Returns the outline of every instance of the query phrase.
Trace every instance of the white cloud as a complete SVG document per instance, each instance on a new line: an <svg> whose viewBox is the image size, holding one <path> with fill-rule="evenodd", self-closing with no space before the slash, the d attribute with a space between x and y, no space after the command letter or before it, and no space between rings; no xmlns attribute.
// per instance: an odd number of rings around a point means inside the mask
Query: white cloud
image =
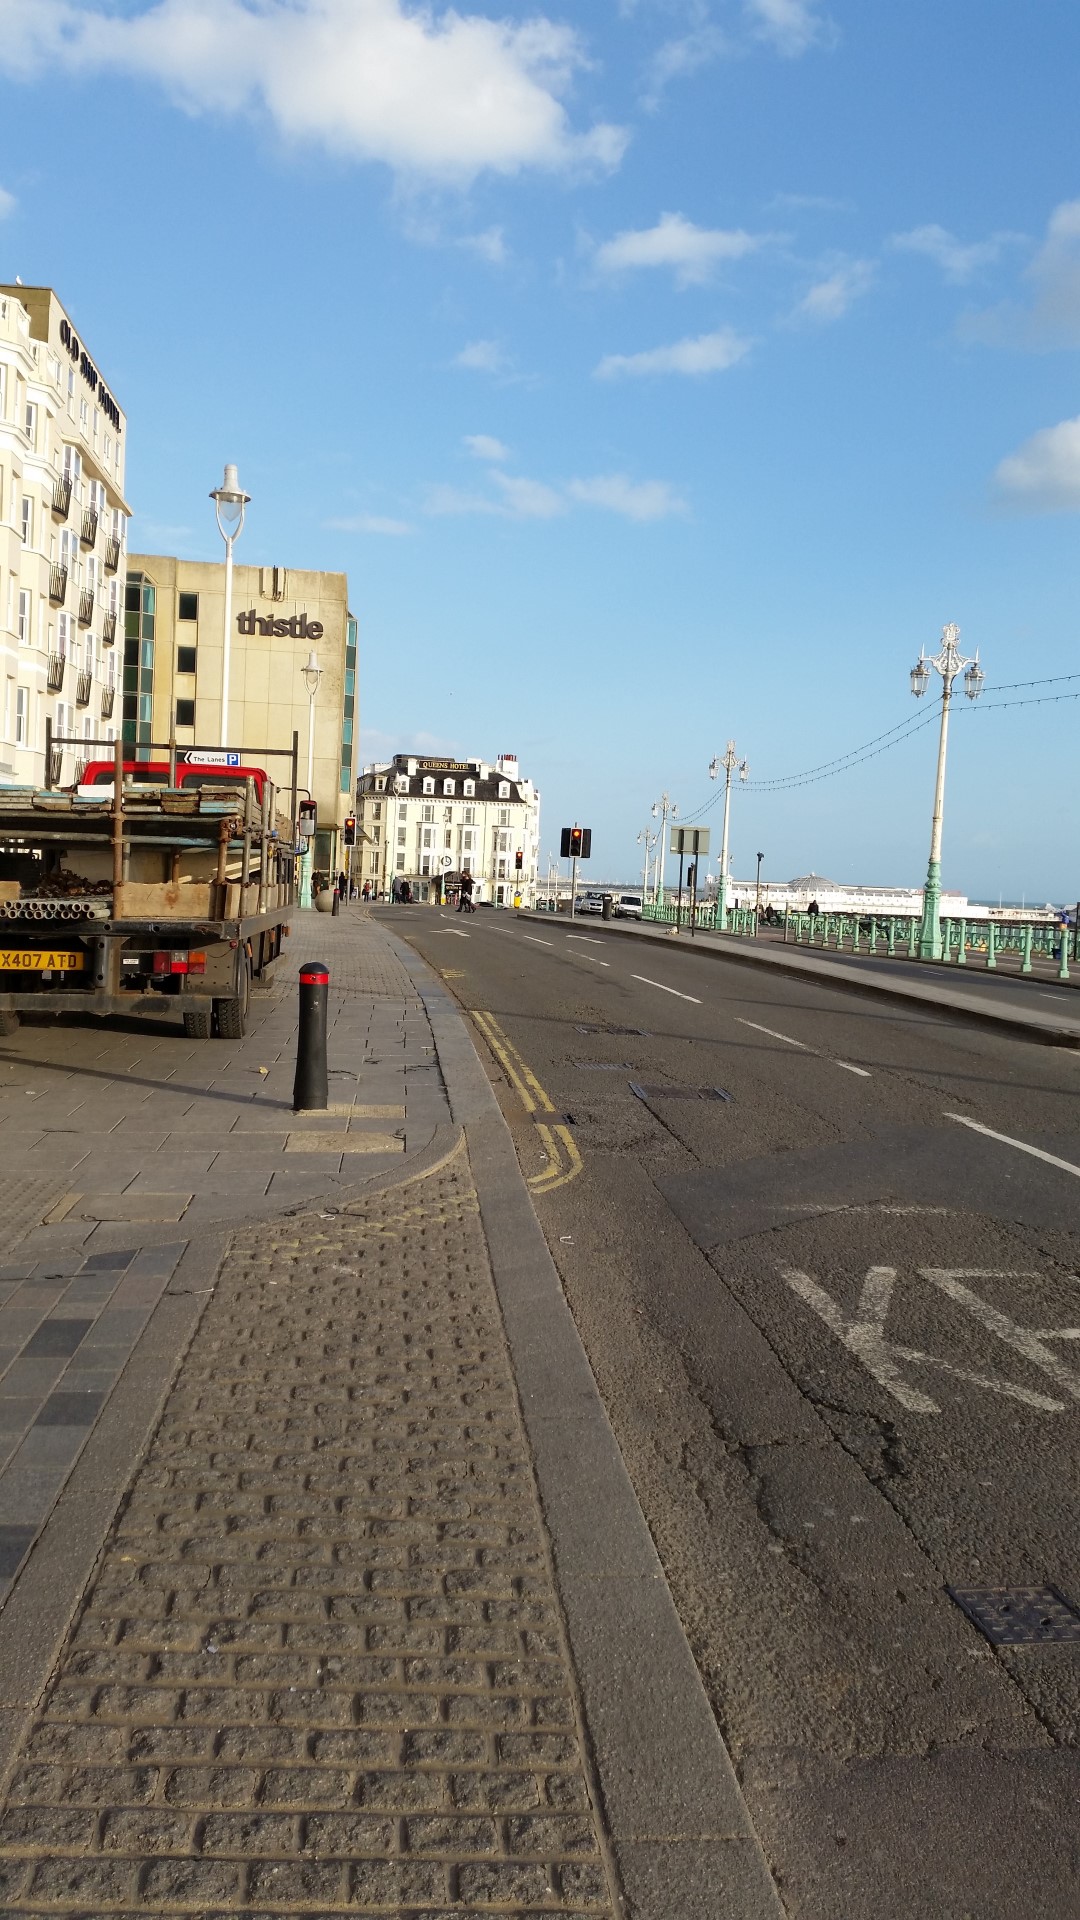
<svg viewBox="0 0 1080 1920"><path fill-rule="evenodd" d="M490 476L502 494L506 510L512 517L548 519L566 512L565 502L553 488L542 482L520 476L514 476L494 470Z"/></svg>
<svg viewBox="0 0 1080 1920"><path fill-rule="evenodd" d="M813 285L796 307L794 317L822 324L834 322L846 314L857 299L866 294L873 282L876 270L872 261L857 260L843 264L824 279Z"/></svg>
<svg viewBox="0 0 1080 1920"><path fill-rule="evenodd" d="M669 345L629 355L617 354L605 356L595 369L596 377L603 378L665 374L697 375L729 369L746 355L753 343L726 327L694 338L687 338Z"/></svg>
<svg viewBox="0 0 1080 1920"><path fill-rule="evenodd" d="M746 10L757 37L767 40L785 57L798 57L814 45L831 36L831 30L818 13L812 0L746 0Z"/></svg>
<svg viewBox="0 0 1080 1920"><path fill-rule="evenodd" d="M496 374L505 371L509 363L503 351L495 341L481 339L467 344L458 354L455 359L455 364L464 368Z"/></svg>
<svg viewBox="0 0 1080 1920"><path fill-rule="evenodd" d="M664 42L652 56L647 66L642 103L647 111L654 112L660 108L666 88L675 80L688 78L728 51L728 42L722 31L713 24L704 24L684 36Z"/></svg>
<svg viewBox="0 0 1080 1920"><path fill-rule="evenodd" d="M957 284L964 283L982 268L997 261L1005 244L1020 237L1006 233L996 233L985 241L963 244L946 229L934 222L893 236L890 244L894 249L920 254L934 261L941 269L946 279Z"/></svg>
<svg viewBox="0 0 1080 1920"><path fill-rule="evenodd" d="M657 520L687 511L686 503L666 481L634 482L621 473L567 482L567 492L575 501L611 510L637 522Z"/></svg>
<svg viewBox="0 0 1080 1920"><path fill-rule="evenodd" d="M12 214L17 204L15 195L0 186L0 220L7 218Z"/></svg>
<svg viewBox="0 0 1080 1920"><path fill-rule="evenodd" d="M1055 209L1049 222L1046 239L1028 270L1028 277L1035 286L1035 300L1030 319L1031 332L1036 344L1080 346L1080 199L1062 203Z"/></svg>
<svg viewBox="0 0 1080 1920"><path fill-rule="evenodd" d="M153 81L187 111L236 115L262 109L285 138L320 145L359 161L380 161L405 174L467 181L484 170L511 175L525 168L564 170L617 167L627 144L624 130L603 122L581 133L572 127L562 98L588 57L578 32L541 16L519 22L404 4L404 0L145 0L130 0L122 13L108 0L4 0L0 68L17 79L56 70L88 75L116 74Z"/></svg>
<svg viewBox="0 0 1080 1920"><path fill-rule="evenodd" d="M488 496L472 493L441 483L437 483L428 487L423 510L429 515L438 517L474 514L500 514L503 510L499 503Z"/></svg>
<svg viewBox="0 0 1080 1920"><path fill-rule="evenodd" d="M415 530L411 524L402 520L384 516L367 514L356 515L332 519L326 525L335 530L368 535L401 536L410 534Z"/></svg>
<svg viewBox="0 0 1080 1920"><path fill-rule="evenodd" d="M1035 433L1013 453L1001 461L994 475L997 492L1003 502L1021 510L1036 512L1080 511L1080 416Z"/></svg>
<svg viewBox="0 0 1080 1920"><path fill-rule="evenodd" d="M509 256L505 240L504 229L500 226L494 226L479 233L463 236L457 241L457 245L464 250L472 252L491 265L503 265Z"/></svg>
<svg viewBox="0 0 1080 1920"><path fill-rule="evenodd" d="M495 437L483 433L463 436L463 444L477 459L496 464L505 463L510 457L509 449Z"/></svg>
<svg viewBox="0 0 1080 1920"><path fill-rule="evenodd" d="M681 285L705 282L719 261L741 258L763 245L763 238L740 230L702 229L677 213L663 213L656 226L648 229L623 231L597 249L596 264L602 271L616 273L632 269L664 267L674 268Z"/></svg>

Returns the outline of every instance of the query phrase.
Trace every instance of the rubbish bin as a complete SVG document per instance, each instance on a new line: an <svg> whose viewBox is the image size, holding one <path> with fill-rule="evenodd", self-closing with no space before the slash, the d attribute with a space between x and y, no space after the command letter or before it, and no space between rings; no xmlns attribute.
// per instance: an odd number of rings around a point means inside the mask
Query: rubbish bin
<svg viewBox="0 0 1080 1920"><path fill-rule="evenodd" d="M612 920L614 902L612 894L604 894L602 898L602 916L603 920L608 921Z"/></svg>

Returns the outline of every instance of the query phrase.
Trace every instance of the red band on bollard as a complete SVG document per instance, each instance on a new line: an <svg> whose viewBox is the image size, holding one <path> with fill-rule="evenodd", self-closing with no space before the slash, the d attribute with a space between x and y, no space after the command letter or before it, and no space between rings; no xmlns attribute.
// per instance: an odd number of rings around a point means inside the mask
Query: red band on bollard
<svg viewBox="0 0 1080 1920"><path fill-rule="evenodd" d="M329 985L329 972L324 970L302 970L299 975L299 983L303 985Z"/></svg>

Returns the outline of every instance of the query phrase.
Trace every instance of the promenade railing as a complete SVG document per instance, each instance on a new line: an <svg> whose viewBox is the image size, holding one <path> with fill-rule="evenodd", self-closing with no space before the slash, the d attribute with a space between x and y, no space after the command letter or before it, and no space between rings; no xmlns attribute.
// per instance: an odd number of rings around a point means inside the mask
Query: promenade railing
<svg viewBox="0 0 1080 1920"><path fill-rule="evenodd" d="M967 916L941 918L942 964L964 967L970 963L995 971L1000 956L1019 956L1019 974L1026 975L1055 964L1059 980L1070 979L1070 965L1080 965L1080 925L1067 927L1042 920L1003 920ZM834 952L917 959L921 919L917 916L789 912L771 923L760 921L753 907L728 908L726 933L753 938L760 933L793 944ZM690 903L645 903L644 920L690 929ZM696 906L693 925L699 931L721 932L717 903L704 901Z"/></svg>

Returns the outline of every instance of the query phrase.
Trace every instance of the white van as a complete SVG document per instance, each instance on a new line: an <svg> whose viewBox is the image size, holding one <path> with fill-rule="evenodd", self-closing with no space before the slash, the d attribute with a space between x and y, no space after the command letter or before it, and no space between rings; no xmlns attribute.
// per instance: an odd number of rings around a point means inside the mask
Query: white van
<svg viewBox="0 0 1080 1920"><path fill-rule="evenodd" d="M626 917L642 919L643 900L641 895L633 893L622 893L616 897L613 906L614 917Z"/></svg>

